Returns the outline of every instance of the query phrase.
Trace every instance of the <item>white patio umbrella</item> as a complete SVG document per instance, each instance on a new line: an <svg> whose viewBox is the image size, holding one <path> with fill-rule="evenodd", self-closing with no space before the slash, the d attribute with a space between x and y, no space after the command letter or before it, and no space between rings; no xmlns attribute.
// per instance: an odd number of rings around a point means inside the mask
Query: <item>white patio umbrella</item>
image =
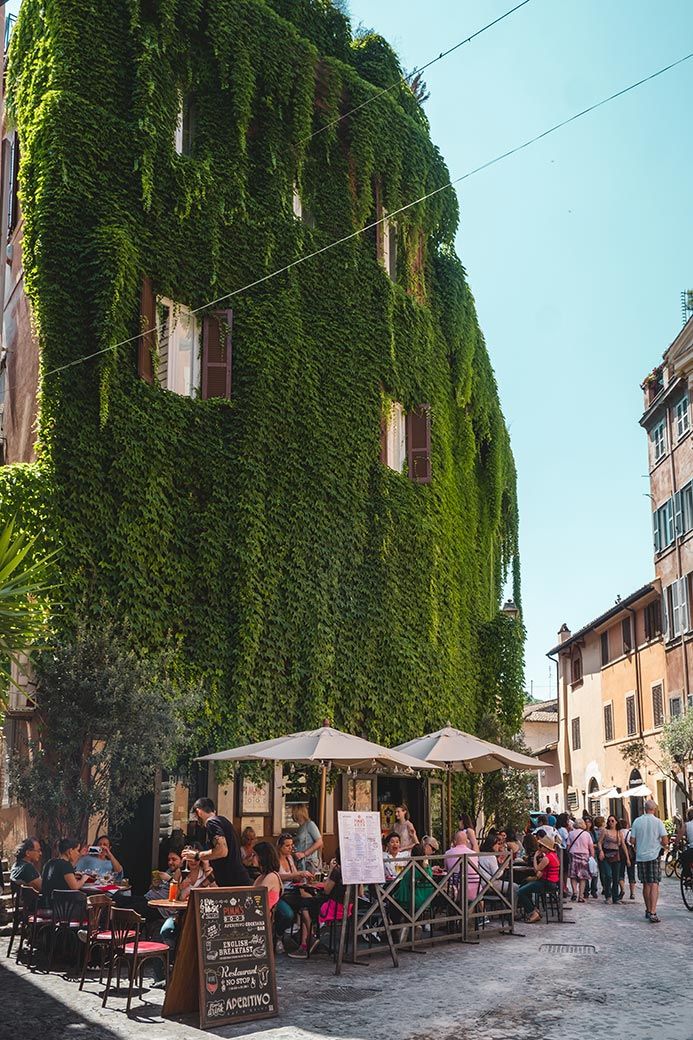
<svg viewBox="0 0 693 1040"><path fill-rule="evenodd" d="M430 765L446 770L448 774L448 831L452 830L451 787L451 775L453 771L462 771L475 774L495 771L504 767L538 771L550 764L536 758L506 749L448 725L440 730L398 745L395 750L421 759Z"/></svg>
<svg viewBox="0 0 693 1040"><path fill-rule="evenodd" d="M644 784L640 784L634 787L624 790L614 796L621 799L632 798L650 798L652 794L651 788Z"/></svg>
<svg viewBox="0 0 693 1040"><path fill-rule="evenodd" d="M203 756L198 761L226 761L291 762L322 765L320 809L320 830L324 829L325 822L326 786L327 771L331 768L350 769L366 772L391 771L413 775L423 769L432 769L436 767L406 753L389 749L360 737L334 729L327 723L320 728L287 735Z"/></svg>

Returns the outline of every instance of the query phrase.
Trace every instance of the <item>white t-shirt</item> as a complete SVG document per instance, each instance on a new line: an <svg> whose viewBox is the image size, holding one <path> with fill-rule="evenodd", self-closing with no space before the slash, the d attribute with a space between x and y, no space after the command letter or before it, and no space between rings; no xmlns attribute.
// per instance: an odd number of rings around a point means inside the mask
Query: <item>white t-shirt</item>
<svg viewBox="0 0 693 1040"><path fill-rule="evenodd" d="M636 862L649 862L657 859L662 848L660 838L666 836L666 829L662 821L652 813L645 813L634 820L631 827L631 837L636 846Z"/></svg>
<svg viewBox="0 0 693 1040"><path fill-rule="evenodd" d="M685 824L685 830L687 839L687 843L689 848L693 848L693 821L687 821Z"/></svg>

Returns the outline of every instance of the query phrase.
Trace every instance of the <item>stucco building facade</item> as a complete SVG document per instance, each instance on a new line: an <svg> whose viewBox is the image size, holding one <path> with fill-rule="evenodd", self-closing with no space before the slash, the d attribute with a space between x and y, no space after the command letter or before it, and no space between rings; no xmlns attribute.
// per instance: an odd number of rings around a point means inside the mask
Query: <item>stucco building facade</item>
<svg viewBox="0 0 693 1040"><path fill-rule="evenodd" d="M669 815L673 802L672 784L650 759L635 767L622 752L633 741L643 740L653 759L657 759L657 738L661 734L666 698L665 651L660 608L661 590L656 580L617 602L597 618L573 634L564 624L559 633L559 642L549 653L558 665L558 758L565 806L575 813L586 809L594 814L612 813L629 819L640 813L647 789L657 798L662 816Z"/></svg>

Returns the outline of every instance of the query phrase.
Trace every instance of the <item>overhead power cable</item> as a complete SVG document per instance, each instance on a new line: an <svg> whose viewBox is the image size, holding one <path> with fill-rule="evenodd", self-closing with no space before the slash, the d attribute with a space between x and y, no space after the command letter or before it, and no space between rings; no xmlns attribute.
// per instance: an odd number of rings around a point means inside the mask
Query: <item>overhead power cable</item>
<svg viewBox="0 0 693 1040"><path fill-rule="evenodd" d="M392 91L398 89L403 82L409 82L435 64L447 57L485 32L500 23L520 9L528 4L532 0L523 0L518 4L465 38L441 53L436 57L391 84L353 108L323 126L304 139L299 143L303 144L330 129L357 112L370 105Z"/></svg>
<svg viewBox="0 0 693 1040"><path fill-rule="evenodd" d="M285 265L213 300L190 310L192 314L208 309L259 286L375 228L386 219L390 220L423 202L524 150L570 124L662 75L693 58L693 51L620 90L577 112L517 145L503 152L444 184L363 227L296 259ZM156 325L123 340L45 372L43 378L51 376L137 341L143 337L162 330L163 326ZM26 384L17 384L4 389L5 394Z"/></svg>

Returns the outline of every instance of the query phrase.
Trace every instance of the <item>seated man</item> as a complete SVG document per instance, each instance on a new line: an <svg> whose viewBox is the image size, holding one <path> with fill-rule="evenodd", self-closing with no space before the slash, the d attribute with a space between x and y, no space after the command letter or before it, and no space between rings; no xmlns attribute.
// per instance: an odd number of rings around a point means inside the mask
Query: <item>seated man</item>
<svg viewBox="0 0 693 1040"><path fill-rule="evenodd" d="M15 853L16 861L10 872L10 881L16 885L27 885L39 892L41 891L41 876L38 869L42 856L42 851L40 843L36 837L28 837L18 847Z"/></svg>
<svg viewBox="0 0 693 1040"><path fill-rule="evenodd" d="M106 875L112 875L113 880L118 881L123 878L123 869L121 864L117 859L112 851L110 838L106 835L101 835L95 839L94 846L88 848L86 855L81 855L76 865L77 871L102 877ZM94 851L97 847L101 850L98 854Z"/></svg>
<svg viewBox="0 0 693 1040"><path fill-rule="evenodd" d="M216 887L212 869L208 862L199 860L189 860L189 874L181 879L178 900L187 901L193 889L208 887ZM180 912L161 909L161 913L167 916L161 927L159 939L170 947L172 961L180 931L179 924ZM159 960L153 961L155 976L154 988L165 987L165 981L163 975L163 962ZM202 850L201 844L197 842L191 842L187 847ZM175 857L180 861L180 857L172 851L169 855L169 868L172 867L171 857ZM176 879L175 875L180 873L178 868L174 868L171 879Z"/></svg>
<svg viewBox="0 0 693 1040"><path fill-rule="evenodd" d="M452 871L451 880L456 898L459 893L460 879L463 870L462 861L463 857L468 856L474 857L468 861L467 878L467 890L468 898L474 899L478 890L478 875L472 864L477 862L475 850L470 845L466 829L460 829L455 833L453 845L445 852L444 859L445 871Z"/></svg>

